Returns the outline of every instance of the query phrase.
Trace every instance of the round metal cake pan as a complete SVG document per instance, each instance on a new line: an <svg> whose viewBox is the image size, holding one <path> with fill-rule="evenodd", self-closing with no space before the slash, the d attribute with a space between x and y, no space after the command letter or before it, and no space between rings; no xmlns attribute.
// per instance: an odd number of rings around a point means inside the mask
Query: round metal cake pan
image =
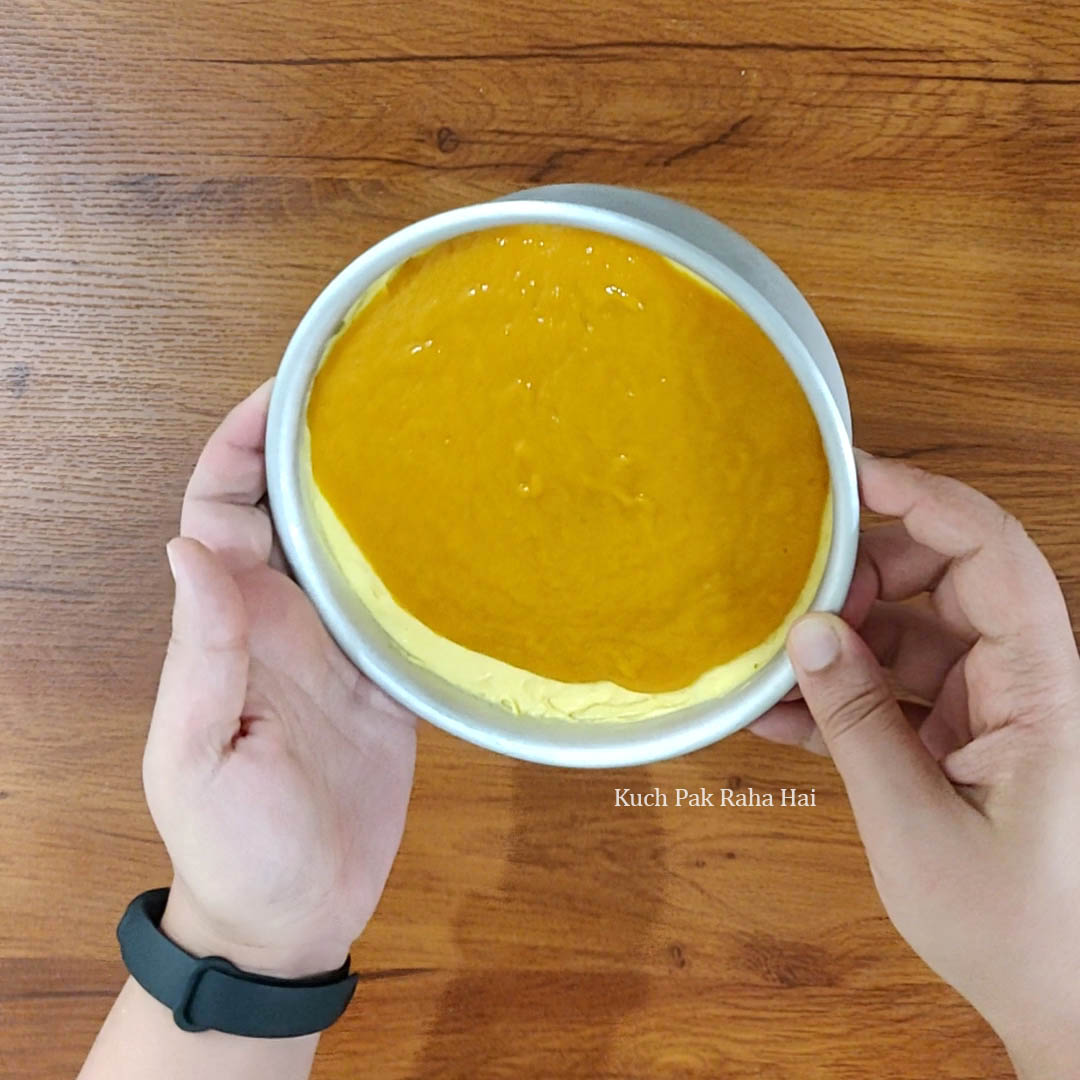
<svg viewBox="0 0 1080 1080"><path fill-rule="evenodd" d="M801 293L776 265L739 234L692 207L646 192L600 185L562 185L528 190L491 202L454 209L409 225L366 250L331 281L302 318L284 353L273 390L266 439L268 493L276 530L294 573L343 651L367 676L413 712L450 733L497 752L525 760L572 767L611 767L637 765L688 753L741 729L774 704L794 686L794 674L782 650L751 678L725 696L651 718L622 721L565 720L516 714L471 694L414 662L395 644L358 599L327 550L306 506L301 450L309 391L326 347L357 299L382 275L430 246L464 233L501 226L536 223L570 226L611 234L661 253L707 280L747 312L775 343L801 384L817 420L830 469L833 514L831 546L813 609L837 611L843 605L852 578L858 538L859 508L849 406L841 370L822 325Z"/></svg>

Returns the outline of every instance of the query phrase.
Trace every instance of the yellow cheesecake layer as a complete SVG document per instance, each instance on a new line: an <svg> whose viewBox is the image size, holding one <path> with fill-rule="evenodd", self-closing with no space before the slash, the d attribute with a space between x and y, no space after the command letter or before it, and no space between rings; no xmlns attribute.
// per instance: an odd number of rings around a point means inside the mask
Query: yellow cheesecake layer
<svg viewBox="0 0 1080 1080"><path fill-rule="evenodd" d="M748 315L712 287L655 253L614 237L565 227L532 225L468 234L422 252L368 291L327 349L308 404L309 500L327 545L363 602L403 650L439 675L512 711L598 719L649 716L724 693L752 674L780 647L789 622L809 606L821 578L831 533L828 470L815 418L784 358Z"/></svg>

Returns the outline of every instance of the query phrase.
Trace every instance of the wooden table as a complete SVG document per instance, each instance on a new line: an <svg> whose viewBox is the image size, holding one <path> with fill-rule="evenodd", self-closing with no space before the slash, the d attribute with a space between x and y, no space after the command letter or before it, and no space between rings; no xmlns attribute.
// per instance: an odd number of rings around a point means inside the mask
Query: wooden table
<svg viewBox="0 0 1080 1080"><path fill-rule="evenodd" d="M1074 492L1080 445L1080 12L1066 4L909 2L549 3L479 0L147 4L138 0L9 0L0 12L0 1075L30 1079L73 1074L122 979L112 926L131 894L166 880L167 865L142 800L139 760L167 630L171 593L162 545L175 532L180 495L199 448L225 409L273 370L290 332L323 283L365 246L418 216L537 183L588 180L636 185L693 202L739 229L789 270L824 319L846 369L861 445L963 477L1006 503L1045 548L1080 611L1080 514ZM353 955L367 980L347 1018L323 1039L318 1076L424 1077L979 1078L1009 1077L1008 1061L985 1024L896 938L876 899L843 792L830 763L740 735L686 758L630 773L585 774L505 761L426 728L405 842L379 913ZM616 810L614 786L816 787L816 808Z"/></svg>

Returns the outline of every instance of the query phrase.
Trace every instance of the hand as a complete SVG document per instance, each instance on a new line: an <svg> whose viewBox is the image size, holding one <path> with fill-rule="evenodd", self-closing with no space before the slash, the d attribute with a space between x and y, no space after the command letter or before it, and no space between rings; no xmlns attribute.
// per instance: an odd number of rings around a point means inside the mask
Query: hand
<svg viewBox="0 0 1080 1080"><path fill-rule="evenodd" d="M922 958L971 1001L1001 1035L1024 1075L1062 1077L1080 1072L1080 707L1080 661L1061 590L1045 559L1016 520L983 495L954 480L864 456L859 461L863 500L871 510L903 520L865 533L845 619L813 614L794 624L787 642L805 702L787 700L754 725L763 736L830 752L847 789L878 891L892 922ZM923 706L897 703L896 689ZM922 605L903 602L927 592Z"/></svg>
<svg viewBox="0 0 1080 1080"><path fill-rule="evenodd" d="M377 905L401 838L412 779L415 745L414 719L359 674L331 640L306 596L285 571L265 508L264 434L271 386L268 382L230 413L202 451L184 498L180 533L166 548L176 584L173 625L144 759L144 783L150 810L172 860L175 878L161 929L191 953L223 955L244 969L293 978L338 968Z"/></svg>

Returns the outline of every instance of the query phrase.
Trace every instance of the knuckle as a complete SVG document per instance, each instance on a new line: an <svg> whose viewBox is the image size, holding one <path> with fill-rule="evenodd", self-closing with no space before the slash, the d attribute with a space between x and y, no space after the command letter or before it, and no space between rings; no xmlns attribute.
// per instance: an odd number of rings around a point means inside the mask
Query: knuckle
<svg viewBox="0 0 1080 1080"><path fill-rule="evenodd" d="M888 687L874 683L863 686L844 699L832 709L828 724L829 734L832 739L841 739L860 729L866 724L878 718L888 710L891 700Z"/></svg>
<svg viewBox="0 0 1080 1080"><path fill-rule="evenodd" d="M1005 509L988 495L952 476L921 471L920 482L926 491L939 503L968 511L972 516L973 520L981 523L982 530L990 535L996 528L1002 528L1003 519L1010 516Z"/></svg>
<svg viewBox="0 0 1080 1080"><path fill-rule="evenodd" d="M943 502L951 502L969 497L973 490L956 478L942 474L930 472L916 466L912 465L910 467L919 484L934 497Z"/></svg>
<svg viewBox="0 0 1080 1080"><path fill-rule="evenodd" d="M998 518L997 525L999 537L1008 548L1016 548L1034 545L1021 522L1012 514L998 504L993 503Z"/></svg>

